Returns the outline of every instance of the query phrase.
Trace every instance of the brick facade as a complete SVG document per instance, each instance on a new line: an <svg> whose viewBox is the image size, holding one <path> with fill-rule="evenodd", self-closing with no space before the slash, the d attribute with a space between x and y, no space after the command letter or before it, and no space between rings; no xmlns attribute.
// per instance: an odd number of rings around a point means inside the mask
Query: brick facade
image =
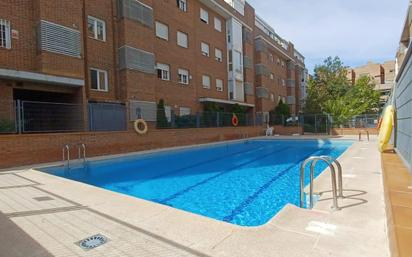
<svg viewBox="0 0 412 257"><path fill-rule="evenodd" d="M16 90L60 93L61 97L49 100L58 102L62 99L84 105L84 118L88 115L87 102L104 102L128 104L129 100L138 101L158 102L162 98L178 115L180 106L190 108L193 113L203 111L204 106L198 99L207 98L225 101L229 100L229 61L228 37L226 25L229 20L240 22L245 30L249 31L250 37L243 36L243 55L251 61L251 67L244 67L243 82L251 85L252 89L239 104L248 106L249 112L268 112L276 107L280 98L289 103L293 114L299 114L299 97L300 87L298 73L305 69L303 59L297 57L293 44L282 39L284 48L271 36L256 26L256 16L254 8L246 2L243 15L232 7L229 0L187 0L187 11L181 11L174 0L160 1L138 0L153 11L153 26L147 26L135 20L121 16L118 8L120 0L72 0L50 1L46 0L20 1L5 0L0 2L0 18L11 22L11 49L0 48L0 68L9 71L22 71L68 79L79 79L84 81L84 86L56 85L45 79L43 81L3 76L3 81L0 85L0 92L9 92L0 94L0 102L18 100ZM39 24L43 21L47 21L80 33L80 56L75 57L42 49L39 43ZM119 49L123 46L133 47L154 54L155 62L170 65L170 81L164 81L158 78L156 72L152 74L130 69L119 69ZM108 77L108 91L98 91L91 89L90 68L107 71ZM88 37L88 16L104 21L106 37L104 41ZM156 37L155 21L168 25L168 41ZM190 77L188 86L178 83L178 68L189 70ZM259 36L264 38L268 45L268 52L256 51L255 39ZM177 31L186 33L188 37L188 49L177 45ZM255 74L256 64L265 64L273 77ZM264 85L269 92L269 98L257 98L255 89ZM203 41L209 45L210 57L203 56L199 48ZM210 89L202 88L202 75L207 75L211 77ZM200 21L200 9L207 10L209 17L209 24ZM224 59L220 62L215 60L215 48L222 51ZM228 111L237 101L228 101L231 103L218 103ZM216 90L216 78L223 81L223 91ZM215 17L222 22L221 31L216 30L214 24ZM289 97L294 97L295 101L288 102ZM26 94L26 100L30 100L30 94Z"/></svg>

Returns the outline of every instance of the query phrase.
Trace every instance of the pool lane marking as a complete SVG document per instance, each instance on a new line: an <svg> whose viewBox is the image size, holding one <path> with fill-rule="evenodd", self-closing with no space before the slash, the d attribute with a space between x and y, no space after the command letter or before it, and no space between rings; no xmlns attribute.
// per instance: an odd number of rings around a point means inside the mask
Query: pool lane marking
<svg viewBox="0 0 412 257"><path fill-rule="evenodd" d="M234 219L234 217L241 213L244 209L246 207L252 203L257 197L267 189L276 181L287 173L293 168L311 156L318 152L322 152L325 150L317 150L299 160L289 167L279 173L274 177L257 190L254 194L251 195L237 207L233 209L231 214L223 218L223 221L230 222Z"/></svg>
<svg viewBox="0 0 412 257"><path fill-rule="evenodd" d="M241 164L233 166L233 167L227 170L220 172L217 174L201 181L191 186L187 187L187 188L176 193L162 200L153 200L155 201L162 204L169 205L171 205L166 203L188 192L197 187L207 183L208 182L223 175L231 172L236 170L241 167L257 161L265 158L275 153L278 153L288 149L292 147L285 147L279 150L273 151L269 153L258 157Z"/></svg>
<svg viewBox="0 0 412 257"><path fill-rule="evenodd" d="M240 151L229 154L212 159L207 160L196 163L191 165L164 173L158 175L150 178L148 180L132 184L133 188L134 186L150 182L151 180L171 175L172 174L176 174L182 172L182 171L197 167L197 166L206 164L224 159L234 156L247 153L254 151L258 151L262 149L267 148L267 146L261 146L261 147L245 150L247 151ZM129 186L118 186L118 188L123 190L127 190Z"/></svg>

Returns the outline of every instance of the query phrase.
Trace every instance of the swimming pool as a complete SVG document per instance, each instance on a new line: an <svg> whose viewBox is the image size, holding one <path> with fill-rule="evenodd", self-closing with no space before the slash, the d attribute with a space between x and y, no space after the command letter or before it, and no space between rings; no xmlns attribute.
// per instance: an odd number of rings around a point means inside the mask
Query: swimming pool
<svg viewBox="0 0 412 257"><path fill-rule="evenodd" d="M299 205L299 170L301 162L313 155L330 155L336 159L354 142L343 140L249 140L248 141L236 142L190 148L97 161L88 162L86 167L73 167L69 170L63 167L49 167L41 170L58 176L78 181L113 191L147 200L223 221L243 226L257 226L265 224L288 203ZM319 164L316 169L317 177L326 166ZM309 181L308 175L305 182Z"/></svg>

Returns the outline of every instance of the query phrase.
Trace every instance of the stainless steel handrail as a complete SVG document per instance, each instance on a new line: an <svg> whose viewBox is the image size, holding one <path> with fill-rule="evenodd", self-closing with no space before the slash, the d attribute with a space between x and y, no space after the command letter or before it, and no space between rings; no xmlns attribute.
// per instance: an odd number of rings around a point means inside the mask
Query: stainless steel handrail
<svg viewBox="0 0 412 257"><path fill-rule="evenodd" d="M310 171L310 200L309 209L313 209L313 191L314 171L315 167L318 161L323 161L329 166L331 173L332 186L333 202L333 209L335 210L339 210L338 201L336 181L336 174L335 169L331 162L329 158L327 158L319 156L312 156L307 159L302 163L300 171L300 207L303 208L304 204L304 188L305 168L309 162L310 164L311 162Z"/></svg>
<svg viewBox="0 0 412 257"><path fill-rule="evenodd" d="M361 141L362 136L362 132L366 132L367 136L367 140L370 141L370 135L368 130L362 130L364 131L360 131L359 134L359 141Z"/></svg>
<svg viewBox="0 0 412 257"><path fill-rule="evenodd" d="M62 153L63 151L63 157L62 159L63 163L67 160L67 168L71 167L70 166L70 147L67 143L64 147L63 145ZM66 158L66 154L65 154L67 151L67 159Z"/></svg>
<svg viewBox="0 0 412 257"><path fill-rule="evenodd" d="M344 198L343 193L343 182L342 167L340 163L337 159L335 159L330 156L319 156L321 157L329 159L332 164L335 163L337 167L338 173L338 197L340 198Z"/></svg>
<svg viewBox="0 0 412 257"><path fill-rule="evenodd" d="M79 161L80 159L84 159L83 160L84 165L86 162L86 147L84 143L80 143L79 145L78 143L78 157ZM82 154L83 152L83 156Z"/></svg>

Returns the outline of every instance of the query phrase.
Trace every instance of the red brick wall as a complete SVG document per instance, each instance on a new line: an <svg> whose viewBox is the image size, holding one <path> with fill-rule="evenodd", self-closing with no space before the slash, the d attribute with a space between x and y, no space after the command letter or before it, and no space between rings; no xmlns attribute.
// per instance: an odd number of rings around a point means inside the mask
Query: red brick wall
<svg viewBox="0 0 412 257"><path fill-rule="evenodd" d="M368 131L370 134L371 135L376 135L378 134L378 130L375 128L334 128L332 131L332 135L359 135L360 132L362 132L362 136L365 137L366 137L366 132L364 131Z"/></svg>
<svg viewBox="0 0 412 257"><path fill-rule="evenodd" d="M0 135L0 149L1 153L0 168L14 167L18 166L58 161L62 160L62 147L66 144L71 144L84 143L87 147L87 156L97 156L123 153L168 147L189 145L221 141L226 140L240 139L242 133L246 133L251 137L263 134L263 129L259 127L246 127L244 128L219 128L197 129L163 130L150 130L147 135L139 135L133 132L71 133L64 134ZM75 158L77 154L77 149L72 147L71 157Z"/></svg>
<svg viewBox="0 0 412 257"><path fill-rule="evenodd" d="M301 135L303 134L303 130L302 127L288 127L280 126L276 125L275 127L274 125L274 134L285 135L292 135L297 134Z"/></svg>
<svg viewBox="0 0 412 257"><path fill-rule="evenodd" d="M89 132L79 133L53 134L0 135L0 149L1 153L0 168L4 168L58 161L62 160L62 147L67 144L75 144L82 143L86 144L88 157L124 153L169 147L190 145L230 140L242 139L242 134L246 134L250 137L263 136L265 130L261 127L244 127L232 128L227 128L185 129L155 130L157 129L149 130L148 135L139 135L133 132L105 132L93 133ZM301 133L301 129L296 127L289 127L275 126L275 134L288 135ZM71 155L72 159L77 157L77 148L72 146Z"/></svg>

